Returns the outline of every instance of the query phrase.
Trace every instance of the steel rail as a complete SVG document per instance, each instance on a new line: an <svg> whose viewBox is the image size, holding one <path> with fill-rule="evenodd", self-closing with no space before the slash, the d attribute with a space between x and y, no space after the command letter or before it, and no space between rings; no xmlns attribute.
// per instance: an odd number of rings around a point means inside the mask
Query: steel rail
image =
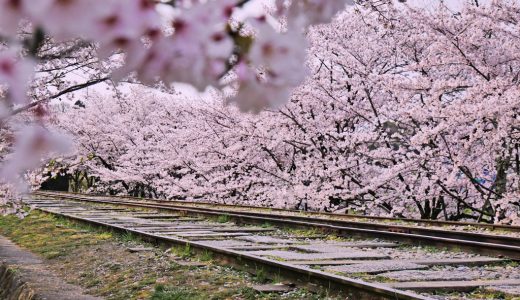
<svg viewBox="0 0 520 300"><path fill-rule="evenodd" d="M65 199L136 207L142 207L181 212L185 214L207 217L217 217L224 214L236 222L240 223L261 224L267 223L279 226L297 228L317 228L325 232L333 232L339 235L344 235L360 237L383 238L414 245L427 245L451 249L464 250L476 253L520 260L520 239L507 236L500 236L468 232L450 231L430 228L359 222L322 219L299 216L288 216L272 215L264 213L242 212L161 204L157 204L139 201L105 200L111 197L104 197L105 199L95 199L91 197L61 194L52 196ZM44 193L35 193L41 195Z"/></svg>
<svg viewBox="0 0 520 300"><path fill-rule="evenodd" d="M61 195L65 194L74 195L96 197L107 197L152 202L170 204L176 204L186 206L194 205L199 206L203 205L210 206L230 207L246 209L261 210L296 213L307 215L347 219L362 219L380 221L398 222L423 224L433 226L442 226L471 227L494 230L496 229L508 231L520 232L520 226L509 225L459 221L435 220L422 219L404 218L399 218L376 216L365 216L350 214L342 214L326 212L307 211L292 209L288 209L269 207L265 207L246 205L223 204L217 202L195 201L166 200L147 198L142 198L127 196L115 196L89 195L82 193L67 192L47 191L36 191L35 194L50 194Z"/></svg>
<svg viewBox="0 0 520 300"><path fill-rule="evenodd" d="M411 292L395 289L383 284L371 283L356 279L336 275L317 270L270 259L256 256L233 250L212 246L197 242L178 238L159 235L110 223L77 216L67 213L61 213L56 211L43 208L37 208L41 211L71 219L77 221L120 232L136 234L144 240L158 244L183 246L188 245L197 253L203 253L206 251L210 251L214 254L213 258L221 263L249 271L261 269L267 272L293 280L295 284L302 286L306 286L310 284L318 284L326 288L345 292L353 299L392 299L415 300L433 300L431 298Z"/></svg>

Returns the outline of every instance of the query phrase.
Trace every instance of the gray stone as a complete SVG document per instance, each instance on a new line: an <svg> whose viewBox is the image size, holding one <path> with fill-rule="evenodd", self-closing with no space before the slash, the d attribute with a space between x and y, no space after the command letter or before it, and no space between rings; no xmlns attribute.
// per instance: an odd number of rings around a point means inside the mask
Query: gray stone
<svg viewBox="0 0 520 300"><path fill-rule="evenodd" d="M242 233L238 232L234 233L217 233L213 232L205 233L187 233L181 232L183 233L161 233L161 235L173 235L181 237L198 238L221 237L223 238L237 236L241 236L248 235L248 233Z"/></svg>
<svg viewBox="0 0 520 300"><path fill-rule="evenodd" d="M340 253L301 253L292 251L278 250L274 250L270 251L251 251L247 254L252 254L260 256L269 256L281 258L281 259L297 261L304 260L313 260L336 259L380 259L389 258L388 256L381 254L373 252L356 251L352 251Z"/></svg>
<svg viewBox="0 0 520 300"><path fill-rule="evenodd" d="M213 231L218 232L238 232L236 231L243 232L252 232L250 233L257 232L271 232L275 230L273 229L260 228L250 227L230 227L228 228L214 228Z"/></svg>
<svg viewBox="0 0 520 300"><path fill-rule="evenodd" d="M208 263L195 261L187 261L177 260L174 262L182 266L195 267L201 267L208 266Z"/></svg>
<svg viewBox="0 0 520 300"><path fill-rule="evenodd" d="M391 272L383 274L386 277L398 281L450 281L466 280L489 279L496 279L501 276L497 272L489 271L470 270L469 268L465 269L455 268L449 268L442 270L403 271Z"/></svg>
<svg viewBox="0 0 520 300"><path fill-rule="evenodd" d="M298 241L288 240L290 239L284 238L279 238L268 236L245 236L247 237L242 237L238 239L257 243L268 244L294 244L299 243Z"/></svg>
<svg viewBox="0 0 520 300"><path fill-rule="evenodd" d="M378 260L374 262L384 263L385 262L393 262L400 261L409 262L421 265L432 266L462 265L473 266L494 264L506 261L507 260L492 258L469 258L465 259L422 259L400 260ZM301 261L295 262L295 264L304 265L342 265L358 263L371 263L375 261L346 260L319 260L315 261Z"/></svg>
<svg viewBox="0 0 520 300"><path fill-rule="evenodd" d="M127 248L128 251L132 253L141 252L147 252L156 250L153 248L138 247L134 247L136 248Z"/></svg>
<svg viewBox="0 0 520 300"><path fill-rule="evenodd" d="M480 287L495 286L520 286L520 279L506 279L504 280L485 280L463 281L418 281L410 282L388 283L386 284L394 288L401 289L427 292L428 291L453 291L468 292Z"/></svg>
<svg viewBox="0 0 520 300"><path fill-rule="evenodd" d="M359 263L347 265L339 266L332 266L327 268L328 272L329 271L344 273L363 273L374 274L381 273L389 271L408 270L421 269L426 269L428 266L402 261L387 261L379 262L376 261L368 263Z"/></svg>
<svg viewBox="0 0 520 300"><path fill-rule="evenodd" d="M185 230L196 231L210 231L211 229L212 228L201 226L167 226L159 227L137 226L133 226L129 228L131 228L137 230L144 231L152 233L174 232Z"/></svg>
<svg viewBox="0 0 520 300"><path fill-rule="evenodd" d="M479 278L479 274L462 272L453 270L449 272L441 271L430 271L409 270L405 271L389 272L382 275L386 277L398 281L422 281L426 280L437 281L446 281L469 280L474 280Z"/></svg>
<svg viewBox="0 0 520 300"><path fill-rule="evenodd" d="M351 247L352 248L366 248L389 247L395 247L398 245L394 243L378 243L364 242L366 243L360 242L345 242L341 243L324 243L305 245L299 245L290 248L307 252L315 252L328 253L335 252L352 251Z"/></svg>
<svg viewBox="0 0 520 300"><path fill-rule="evenodd" d="M512 296L520 296L520 286L494 286L490 287L485 288L488 290L502 292Z"/></svg>
<svg viewBox="0 0 520 300"><path fill-rule="evenodd" d="M176 215L164 214L132 214L131 216L136 218L151 219L173 219L178 218L180 217Z"/></svg>
<svg viewBox="0 0 520 300"><path fill-rule="evenodd" d="M253 245L251 246L241 246L229 247L229 249L239 251L251 251L270 250L283 249L287 248L287 246L281 245Z"/></svg>
<svg viewBox="0 0 520 300"><path fill-rule="evenodd" d="M161 232L160 231L160 235L204 235L213 233L212 231L208 230L203 230L185 231L179 230L179 231Z"/></svg>
<svg viewBox="0 0 520 300"><path fill-rule="evenodd" d="M288 292L294 289L294 288L288 285L282 284L268 284L264 285L253 285L252 287L255 291L260 292L268 293L277 292Z"/></svg>
<svg viewBox="0 0 520 300"><path fill-rule="evenodd" d="M442 259L423 259L409 260L418 264L430 265L431 266L436 265L440 266L445 265L454 265L475 266L486 265L499 263L507 261L504 259L495 258L481 257L470 257L466 258Z"/></svg>
<svg viewBox="0 0 520 300"><path fill-rule="evenodd" d="M215 241L207 241L199 242L202 244L214 247L225 248L239 247L250 246L254 245L254 244L242 241L232 240L219 240Z"/></svg>
<svg viewBox="0 0 520 300"><path fill-rule="evenodd" d="M323 266L330 265L342 265L358 263L362 262L364 261L358 260L349 260L339 259L337 260L307 260L295 261L291 262L291 264L298 265L307 265L312 266L325 265Z"/></svg>

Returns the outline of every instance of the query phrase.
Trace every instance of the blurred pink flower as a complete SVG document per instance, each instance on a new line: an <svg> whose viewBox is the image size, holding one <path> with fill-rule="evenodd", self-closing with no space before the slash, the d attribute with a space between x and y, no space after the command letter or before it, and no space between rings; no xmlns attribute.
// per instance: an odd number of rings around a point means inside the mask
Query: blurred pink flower
<svg viewBox="0 0 520 300"><path fill-rule="evenodd" d="M26 92L27 94L27 86L33 75L34 71L34 63L29 59L21 59L17 57L14 51L7 50L7 51L0 52L0 85L6 85L8 92L8 101L14 104L23 104L27 102Z"/></svg>

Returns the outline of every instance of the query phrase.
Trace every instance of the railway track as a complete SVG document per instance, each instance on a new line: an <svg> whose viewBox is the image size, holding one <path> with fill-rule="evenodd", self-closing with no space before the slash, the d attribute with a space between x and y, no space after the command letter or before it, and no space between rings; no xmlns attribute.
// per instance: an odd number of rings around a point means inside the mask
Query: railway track
<svg viewBox="0 0 520 300"><path fill-rule="evenodd" d="M520 232L520 226L471 222L433 220L404 218L398 218L375 216L365 216L350 214L341 214L325 212L302 211L300 210L244 205L237 205L216 203L212 202L194 201L164 200L159 199L141 198L126 196L109 196L113 199L119 199L125 201L140 201L161 204L195 207L212 207L219 206L222 210L243 211L263 211L271 214L276 213L285 215L290 214L305 215L303 216L331 219L340 220L352 220L360 222L364 221L368 222L395 223L404 224L408 223L418 225L438 227L452 226L462 228L467 227L488 230L498 230L516 232ZM83 196L85 194L66 192L37 191L41 194L60 195L70 195ZM106 196L90 195L88 197L98 198L102 198Z"/></svg>
<svg viewBox="0 0 520 300"><path fill-rule="evenodd" d="M485 243L444 237L422 236L416 233L396 232L385 230L348 227L343 224L331 223L339 220L294 219L254 212L249 214L233 211L180 206L154 202L102 197L91 197L59 193L37 192L34 198L26 201L40 210L54 214L123 232L131 232L151 241L171 245L187 245L196 252L210 251L218 261L254 272L260 270L289 279L298 285L309 286L318 285L334 291L344 291L350 298L369 299L432 299L431 291L451 291L470 292L476 289L504 288L514 290L520 288L520 271L506 265L508 260L459 252L438 251L433 253L424 250L400 246L396 241L421 242L427 241L441 247L448 245L474 249L481 246L488 250L473 251L491 253L501 257L518 258L520 248L503 243ZM298 236L265 224L288 228L319 229L315 236ZM321 233L332 233L344 239L330 240ZM490 267L490 274L473 273L477 270ZM214 222L221 216L223 220L236 222ZM352 236L361 239L351 240Z"/></svg>
<svg viewBox="0 0 520 300"><path fill-rule="evenodd" d="M59 197L64 199L122 205L133 207L144 207L182 212L186 214L205 217L225 214L229 218L240 223L261 224L268 223L279 226L319 229L324 232L330 232L340 235L366 238L384 238L415 245L425 245L443 248L468 251L484 255L489 255L520 260L520 237L497 234L446 229L439 226L431 225L427 227L421 226L403 225L388 223L376 223L324 218L313 216L304 216L297 214L275 214L267 212L245 211L237 211L226 208L216 208L198 207L194 205L184 205L172 204L159 201L125 198L118 198L98 196L89 196L77 194L38 191L34 195ZM515 231L515 227L510 227L508 231Z"/></svg>

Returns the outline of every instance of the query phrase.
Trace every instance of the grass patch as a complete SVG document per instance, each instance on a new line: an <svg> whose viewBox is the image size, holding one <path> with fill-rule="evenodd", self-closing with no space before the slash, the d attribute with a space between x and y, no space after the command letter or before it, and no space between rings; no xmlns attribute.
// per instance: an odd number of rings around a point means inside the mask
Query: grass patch
<svg viewBox="0 0 520 300"><path fill-rule="evenodd" d="M495 291L483 288L481 288L476 290L471 293L472 298L481 299L497 300L499 299L510 300L514 300L519 298L517 298L500 291Z"/></svg>
<svg viewBox="0 0 520 300"><path fill-rule="evenodd" d="M510 261L508 265L512 267L519 267L520 263L517 261Z"/></svg>
<svg viewBox="0 0 520 300"><path fill-rule="evenodd" d="M23 247L48 259L56 258L67 254L81 246L91 246L107 240L111 238L111 234L104 233L100 232L93 228L76 223L38 211L32 211L24 220L12 215L0 217L0 234L7 236L14 242Z"/></svg>
<svg viewBox="0 0 520 300"><path fill-rule="evenodd" d="M263 228L271 228L274 226L268 222L264 222L261 226Z"/></svg>
<svg viewBox="0 0 520 300"><path fill-rule="evenodd" d="M199 257L201 261L211 261L213 258L213 253L211 251L205 250L204 250L202 254Z"/></svg>
<svg viewBox="0 0 520 300"><path fill-rule="evenodd" d="M292 229L288 228L286 231L291 234L296 236L303 237L308 237L320 235L324 234L317 228L303 229Z"/></svg>
<svg viewBox="0 0 520 300"><path fill-rule="evenodd" d="M226 223L230 222L230 216L226 214L218 216L217 220L215 220L219 223Z"/></svg>
<svg viewBox="0 0 520 300"><path fill-rule="evenodd" d="M430 253L438 253L443 251L447 251L449 250L445 247L443 248L432 246L426 245L422 245L424 246L421 246L424 251Z"/></svg>
<svg viewBox="0 0 520 300"><path fill-rule="evenodd" d="M156 285L154 292L150 298L152 300L185 300L189 299L198 300L202 300L206 298L206 297L186 288L180 287L160 285Z"/></svg>
<svg viewBox="0 0 520 300"><path fill-rule="evenodd" d="M255 281L259 282L260 283L267 283L269 280L265 271L263 268L257 268L255 274Z"/></svg>
<svg viewBox="0 0 520 300"><path fill-rule="evenodd" d="M191 247L189 243L185 243L187 244L183 247L179 246L175 247L172 248L172 252L177 256L181 258L189 258L193 256L193 254L191 250Z"/></svg>
<svg viewBox="0 0 520 300"><path fill-rule="evenodd" d="M376 282L385 283L392 282L396 282L396 280L380 275L374 275L376 276L372 276L371 279L372 280Z"/></svg>
<svg viewBox="0 0 520 300"><path fill-rule="evenodd" d="M500 291L494 291L490 289L483 288L479 288L468 294L455 292L437 291L433 292L434 295L441 296L452 299L465 298L473 299L500 300L500 299L507 300L515 300L520 299L516 296L510 295Z"/></svg>
<svg viewBox="0 0 520 300"><path fill-rule="evenodd" d="M126 233L119 234L118 237L119 240L126 243L133 242L141 242L142 240L140 237L135 234L131 232L124 232Z"/></svg>

